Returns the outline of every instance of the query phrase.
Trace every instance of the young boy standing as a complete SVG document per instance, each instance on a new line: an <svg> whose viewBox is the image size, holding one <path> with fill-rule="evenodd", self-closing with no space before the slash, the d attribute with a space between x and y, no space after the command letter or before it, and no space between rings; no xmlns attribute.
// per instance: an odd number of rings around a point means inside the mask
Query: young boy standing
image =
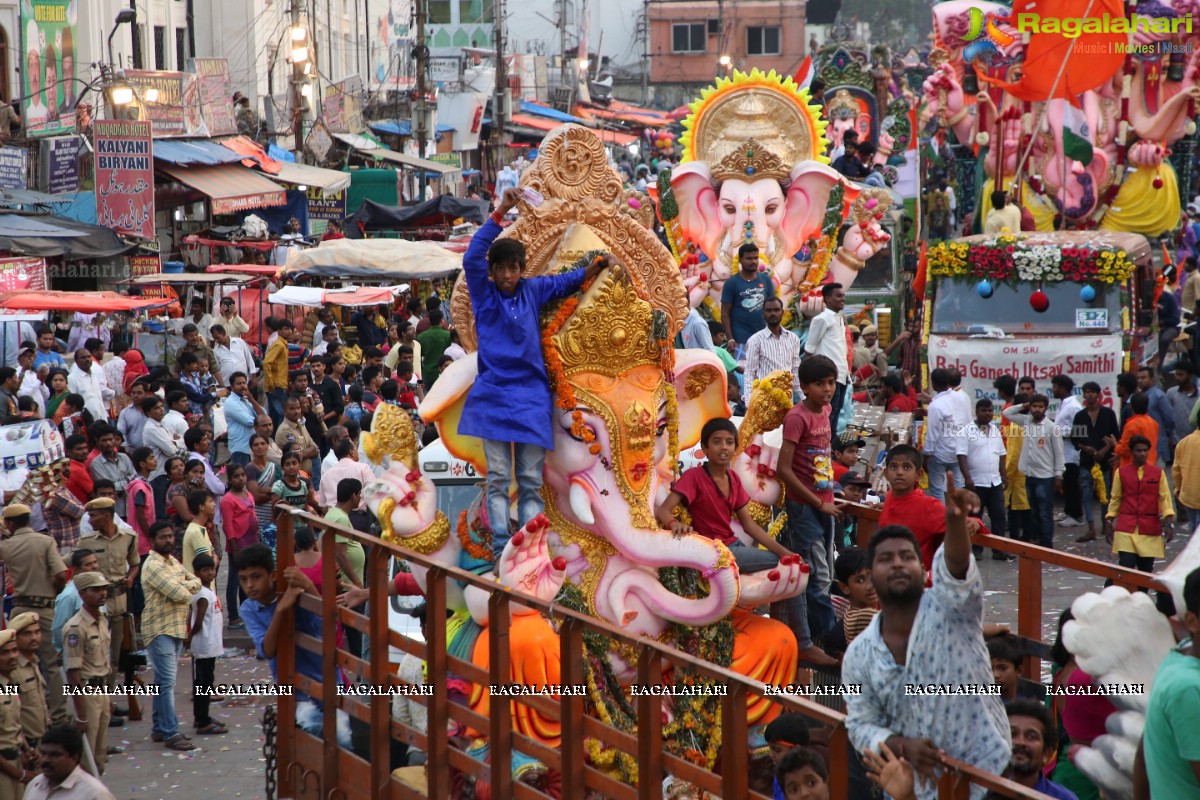
<svg viewBox="0 0 1200 800"><path fill-rule="evenodd" d="M553 448L552 399L541 346L538 312L547 302L573 294L605 267L619 263L612 255L597 259L587 266L564 274L522 278L526 260L525 246L512 236L496 242L504 216L523 198L519 190L509 189L494 214L475 234L463 261L479 344L477 377L468 394L459 430L462 435L482 437L487 465L487 510L493 530L492 551L497 565L509 538L509 487L515 471L518 493L518 526L523 526L544 510L540 495L545 452ZM499 432L507 433L503 439L496 438Z"/></svg>
<svg viewBox="0 0 1200 800"><path fill-rule="evenodd" d="M674 485L668 496L657 508L658 522L678 536L694 531L729 546L741 573L749 574L775 568L782 558L794 555L777 542L752 519L748 509L749 497L736 474L728 469L737 448L737 428L729 419L719 418L707 421L701 432L701 447L707 459L706 463L688 469ZM747 533L766 550L745 546L734 534L730 523L735 516ZM687 508L692 518L692 526L682 523L672 517L672 510L682 503Z"/></svg>
<svg viewBox="0 0 1200 800"><path fill-rule="evenodd" d="M804 399L789 410L783 422L783 441L778 458L778 473L786 489L787 526L782 544L789 550L800 555L812 569L804 595L784 601L788 624L797 637L800 662L818 665L831 665L837 662L815 645L813 641L827 635L837 623L829 596L832 574L831 552L834 521L841 518L842 512L834 502L834 483L831 454L830 404L837 386L838 367L827 356L813 355L802 361L797 374Z"/></svg>
<svg viewBox="0 0 1200 800"><path fill-rule="evenodd" d="M1173 539L1174 508L1170 491L1164 471L1149 461L1152 445L1151 440L1143 436L1133 436L1128 443L1132 456L1132 463L1122 466L1114 473L1111 499L1104 525L1105 539L1111 544L1121 566L1146 572L1153 572L1154 558L1164 558L1165 544Z"/></svg>
<svg viewBox="0 0 1200 800"><path fill-rule="evenodd" d="M203 588L192 597L190 621L184 645L192 652L194 692L193 700L194 724L197 733L204 735L223 734L228 732L228 728L208 714L215 683L215 661L223 652L223 640L224 614L222 604L213 589L216 573L216 562L209 554L199 554L192 560L196 575L200 580Z"/></svg>
<svg viewBox="0 0 1200 800"><path fill-rule="evenodd" d="M216 504L212 494L204 489L190 492L187 498L188 508L194 519L188 524L184 536L182 565L188 573L196 575L194 561L197 556L204 554L217 560L216 551L209 535L207 527L215 514Z"/></svg>
<svg viewBox="0 0 1200 800"><path fill-rule="evenodd" d="M904 444L892 446L888 452L885 462L885 473L890 489L885 498L878 524L880 528L890 525L902 525L910 529L918 541L921 559L925 571L927 587L931 584L933 558L946 533L944 504L936 499L925 494L918 486L922 465L921 455L914 447Z"/></svg>

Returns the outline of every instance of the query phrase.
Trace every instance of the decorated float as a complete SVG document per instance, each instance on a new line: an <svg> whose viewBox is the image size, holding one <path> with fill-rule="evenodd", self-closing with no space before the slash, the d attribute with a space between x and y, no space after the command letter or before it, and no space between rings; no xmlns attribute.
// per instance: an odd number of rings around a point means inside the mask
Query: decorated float
<svg viewBox="0 0 1200 800"><path fill-rule="evenodd" d="M934 71L924 82L921 136L952 137L971 151L957 172L961 176L981 167L983 179L976 197L977 223L990 211L992 189L1006 189L1032 217L1039 231L1062 229L1120 231L1158 237L1180 225L1181 196L1190 197L1196 102L1200 97L1200 28L1181 24L1194 5L1179 1L1129 3L1128 12L1144 20L1134 26L1085 26L1073 36L1050 25L1016 27L1020 15L1068 20L1128 17L1126 6L1114 0L1016 0L1010 8L999 3L950 0L933 6L936 46L927 58Z"/></svg>
<svg viewBox="0 0 1200 800"><path fill-rule="evenodd" d="M674 350L673 341L689 311L711 289L652 233L653 207L648 197L625 189L594 132L568 124L548 134L521 183L546 198L536 207L522 205L517 221L502 235L520 239L527 249L526 276L554 274L586 263L599 251L619 259L576 295L543 311L543 350L555 402L554 447L545 460L544 513L515 534L497 564L492 562L485 503L477 502L456 521L439 512L435 485L419 471L411 419L382 405L364 444L368 456L386 469L365 495L387 538L450 565L494 575L499 583L581 610L640 635L652 637L766 683L787 684L796 678L797 644L788 626L751 610L799 594L805 589L807 567L795 556L769 572L742 576L725 545L698 535L675 536L656 522L654 508L668 493L681 448L694 448L704 421L729 415L723 364L708 351ZM824 125L795 83L755 72L715 86L690 122L687 144L693 160L676 175L685 197L679 225L702 235L719 265L733 224L714 208L718 202L773 205L773 217L738 237L759 238L785 279L808 291L829 268L852 282L856 263L879 248L881 201L848 185L822 161ZM781 372L759 383L741 426L741 448L735 466L765 522L782 495L775 472L776 448L765 445L764 434L779 427L790 404L791 376ZM628 691L637 669L635 652L603 637L588 637L585 670L591 714L624 729L636 725ZM481 441L458 432L464 402L478 372L475 352L447 367L420 407L421 417L436 426L448 452L486 474ZM719 697L694 696L671 703L663 734L668 750L711 769L720 743ZM561 672L559 641L553 624L537 613L514 611L511 658L513 682L529 685L558 684ZM486 668L489 658L487 596L462 587L448 595L450 648ZM590 762L622 781L636 783L637 763L630 756L589 740ZM519 732L555 747L559 743L560 724L524 706L513 706ZM476 349L470 298L462 280L453 292L452 315L465 348ZM764 698L750 699L745 714L755 732L777 712ZM471 708L486 714L490 698L486 687L472 686L467 694ZM855 215L839 257L831 240L848 210ZM803 245L820 255L818 267L789 258ZM677 670L663 676L664 683L692 684L700 678ZM521 775L537 775L539 766L519 758ZM472 753L486 758L487 742L479 739Z"/></svg>

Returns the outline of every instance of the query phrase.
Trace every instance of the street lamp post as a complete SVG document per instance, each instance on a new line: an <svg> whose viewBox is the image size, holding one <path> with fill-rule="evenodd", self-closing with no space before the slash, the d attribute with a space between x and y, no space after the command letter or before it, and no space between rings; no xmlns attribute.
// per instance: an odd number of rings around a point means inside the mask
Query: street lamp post
<svg viewBox="0 0 1200 800"><path fill-rule="evenodd" d="M291 13L292 28L290 36L291 42L290 60L292 67L293 131L294 139L294 149L299 164L303 162L303 95L301 84L310 55L307 37L307 28L301 21L299 0L292 0Z"/></svg>
<svg viewBox="0 0 1200 800"><path fill-rule="evenodd" d="M107 39L108 55L109 59L108 64L110 71L115 67L115 62L113 54L113 39L119 27L123 24L129 23L130 24L134 23L136 19L136 10L132 8L122 8L117 15L112 29Z"/></svg>

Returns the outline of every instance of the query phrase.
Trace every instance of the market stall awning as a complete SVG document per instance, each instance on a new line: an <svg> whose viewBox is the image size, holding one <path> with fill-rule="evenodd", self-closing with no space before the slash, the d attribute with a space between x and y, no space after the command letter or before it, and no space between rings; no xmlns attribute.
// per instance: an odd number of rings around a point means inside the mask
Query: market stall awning
<svg viewBox="0 0 1200 800"><path fill-rule="evenodd" d="M274 177L281 182L319 188L323 197L330 197L346 190L350 186L351 178L350 173L301 164L285 162L277 162L280 170Z"/></svg>
<svg viewBox="0 0 1200 800"><path fill-rule="evenodd" d="M209 197L213 214L228 214L252 209L286 205L286 197L284 189L276 183L257 173L238 164L227 164L218 166L199 166L188 168L173 166L162 166L163 171Z"/></svg>
<svg viewBox="0 0 1200 800"><path fill-rule="evenodd" d="M334 133L334 137L362 154L375 159L387 161L407 167L444 175L461 171L461 167L456 167L398 152L382 147L372 139L356 134Z"/></svg>
<svg viewBox="0 0 1200 800"><path fill-rule="evenodd" d="M538 131L542 131L546 132L554 130L565 123L547 118L522 113L512 114L511 121L512 125L528 128Z"/></svg>
<svg viewBox="0 0 1200 800"><path fill-rule="evenodd" d="M594 107L577 107L578 114L585 117L608 121L620 121L632 123L636 125L654 128L665 127L671 123L670 119L649 113L624 109L605 109Z"/></svg>
<svg viewBox="0 0 1200 800"><path fill-rule="evenodd" d="M0 189L0 206L9 207L31 205L48 205L65 202L71 199L71 195L59 196L51 195L36 191L23 189Z"/></svg>
<svg viewBox="0 0 1200 800"><path fill-rule="evenodd" d="M73 311L83 313L92 313L118 311L134 311L166 306L175 301L169 299L132 297L109 291L86 292L39 290L29 290L0 294L0 308L34 311Z"/></svg>
<svg viewBox="0 0 1200 800"><path fill-rule="evenodd" d="M284 274L305 274L329 277L355 277L404 281L438 278L454 274L462 268L462 256L431 242L389 239L352 240L342 239L325 242L318 247L289 253Z"/></svg>
<svg viewBox="0 0 1200 800"><path fill-rule="evenodd" d="M166 283L182 283L215 284L230 282L249 282L257 279L243 270L238 272L216 273L164 273L136 276L127 282L132 285L140 285ZM237 265L241 266L255 266L253 265Z"/></svg>
<svg viewBox="0 0 1200 800"><path fill-rule="evenodd" d="M412 125L411 120L384 120L368 123L369 129L376 133L406 137L412 136ZM436 134L441 134L449 132L455 132L455 128L447 125L436 124Z"/></svg>
<svg viewBox="0 0 1200 800"><path fill-rule="evenodd" d="M274 276L283 268L277 265L233 264L212 264L205 267L206 273L242 273L254 276Z"/></svg>
<svg viewBox="0 0 1200 800"><path fill-rule="evenodd" d="M571 122L591 127L592 123L584 118L561 111L554 108L525 100L520 101L520 113L546 118L559 123L567 123Z"/></svg>
<svg viewBox="0 0 1200 800"><path fill-rule="evenodd" d="M341 289L327 289L316 287L287 286L269 295L268 303L293 306L319 307L327 303L331 303L341 306L362 306L390 304L398 292L408 289L408 284L403 284L393 287L348 287Z"/></svg>
<svg viewBox="0 0 1200 800"><path fill-rule="evenodd" d="M482 225L491 210L487 201L458 198L448 195L440 195L419 205L396 208L365 199L345 226L348 237L358 238L365 232L450 225L457 219Z"/></svg>
<svg viewBox="0 0 1200 800"><path fill-rule="evenodd" d="M211 166L236 163L240 160L237 155L218 143L206 140L180 140L156 139L153 148L153 155L156 160L181 166L190 165L204 165Z"/></svg>
<svg viewBox="0 0 1200 800"><path fill-rule="evenodd" d="M640 140L637 135L619 131L600 129L596 129L593 131L604 143L624 147Z"/></svg>
<svg viewBox="0 0 1200 800"><path fill-rule="evenodd" d="M52 257L61 256L69 260L80 260L108 258L127 253L137 246L123 241L111 229L63 217L47 216L36 217L16 215L0 215L8 223L0 228L0 250L18 254L42 257Z"/></svg>

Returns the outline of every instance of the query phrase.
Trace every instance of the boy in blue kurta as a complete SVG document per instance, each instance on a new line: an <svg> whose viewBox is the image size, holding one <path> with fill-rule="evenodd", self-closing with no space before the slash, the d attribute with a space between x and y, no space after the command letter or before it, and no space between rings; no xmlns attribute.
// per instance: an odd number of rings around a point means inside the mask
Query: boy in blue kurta
<svg viewBox="0 0 1200 800"><path fill-rule="evenodd" d="M504 215L523 199L520 190L509 189L489 221L476 232L462 262L473 308L478 344L478 377L469 392L459 432L483 438L487 470L487 510L492 532L493 557L497 565L511 535L509 529L509 487L515 469L518 492L518 524L522 527L544 510L540 494L545 453L553 448L552 399L540 341L539 311L546 303L575 293L604 267L618 263L611 255L596 260L587 266L564 274L522 278L526 257L524 245L514 238L498 239Z"/></svg>

